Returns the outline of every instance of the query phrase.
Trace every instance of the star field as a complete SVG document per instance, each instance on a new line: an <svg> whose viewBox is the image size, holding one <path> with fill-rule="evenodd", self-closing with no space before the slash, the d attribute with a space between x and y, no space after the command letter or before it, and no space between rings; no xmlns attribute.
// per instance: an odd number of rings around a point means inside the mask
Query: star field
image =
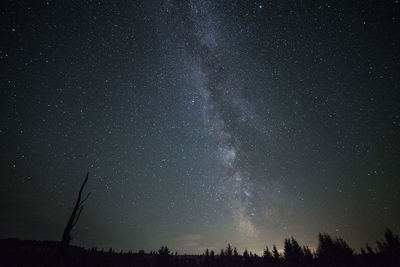
<svg viewBox="0 0 400 267"><path fill-rule="evenodd" d="M72 244L129 250L156 250L163 244L180 253L201 253L207 248L217 250L231 243L241 251L246 248L259 253L266 245L281 244L285 237L294 236L301 243L316 246L318 231L342 236L352 247L357 248L380 237L385 227L400 232L399 198L400 148L400 32L399 1L342 3L331 1L304 3L293 1L193 1L39 1L34 3L9 1L0 9L0 84L1 88L0 107L0 171L0 238L15 237L26 239L59 239L73 205L73 201L86 172L90 172L87 190L92 192L74 232Z"/></svg>

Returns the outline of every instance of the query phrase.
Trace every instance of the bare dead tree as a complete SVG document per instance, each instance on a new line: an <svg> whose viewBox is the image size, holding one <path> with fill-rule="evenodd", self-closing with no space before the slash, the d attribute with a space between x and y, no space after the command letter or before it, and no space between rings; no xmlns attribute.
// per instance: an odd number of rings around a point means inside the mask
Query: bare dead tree
<svg viewBox="0 0 400 267"><path fill-rule="evenodd" d="M90 191L82 201L82 193L85 186L88 180L88 178L89 172L88 172L84 181L80 188L76 202L72 213L70 217L64 230L61 243L61 247L66 247L69 245L72 238L71 233L71 231L73 228L77 223L84 207L83 204L89 197L91 193Z"/></svg>

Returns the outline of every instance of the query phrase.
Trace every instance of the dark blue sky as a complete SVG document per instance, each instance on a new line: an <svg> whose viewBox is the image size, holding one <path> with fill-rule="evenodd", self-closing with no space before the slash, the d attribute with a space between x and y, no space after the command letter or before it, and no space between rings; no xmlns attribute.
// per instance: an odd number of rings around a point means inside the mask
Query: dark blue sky
<svg viewBox="0 0 400 267"><path fill-rule="evenodd" d="M0 171L0 238L17 237L24 239L59 239L86 171L91 171L87 190L93 192L75 230L73 245L153 250L164 244L182 253L199 253L206 248L219 249L229 242L241 250L245 248L258 252L275 243L280 247L285 237L294 236L300 243L315 247L318 231L341 236L354 248L375 242L387 227L400 232L399 198L400 148L400 34L398 1L318 1L311 3L292 1L194 1L54 1L9 1L1 8L0 47L0 112Z"/></svg>

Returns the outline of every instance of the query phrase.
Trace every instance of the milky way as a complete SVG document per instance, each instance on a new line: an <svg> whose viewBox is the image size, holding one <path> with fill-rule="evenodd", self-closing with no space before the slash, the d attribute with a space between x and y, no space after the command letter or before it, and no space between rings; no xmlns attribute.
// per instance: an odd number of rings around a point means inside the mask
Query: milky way
<svg viewBox="0 0 400 267"><path fill-rule="evenodd" d="M205 111L204 120L209 131L210 136L216 139L216 152L224 169L221 174L218 194L232 211L237 221L239 231L243 232L247 235L256 236L256 229L251 220L250 215L254 215L251 205L251 180L247 171L239 166L240 142L239 137L235 134L237 125L248 114L243 114L242 109L242 100L240 96L240 89L233 79L234 73L230 72L229 68L223 60L230 55L219 45L218 20L212 12L214 9L210 3L200 1L197 3L191 3L191 16L194 23L194 34L197 38L198 45L193 53L197 55L198 66L193 67L199 70L201 77L200 83L197 86L203 98Z"/></svg>
<svg viewBox="0 0 400 267"><path fill-rule="evenodd" d="M318 231L341 236L354 248L374 243L386 226L399 233L399 166L400 86L398 75L400 67L398 3L392 1L335 3L328 1L308 3L293 1L147 1L30 1L8 1L0 14L5 18L0 29L0 83L1 87L0 156L0 237L17 237L23 239L59 239L84 175L91 171L86 190L93 191L74 233L73 244L88 247L157 250L162 244L182 253L202 253L206 248L218 250L230 243L242 251L246 248L259 253L266 245L281 248L284 237L294 236L300 243L316 247Z"/></svg>

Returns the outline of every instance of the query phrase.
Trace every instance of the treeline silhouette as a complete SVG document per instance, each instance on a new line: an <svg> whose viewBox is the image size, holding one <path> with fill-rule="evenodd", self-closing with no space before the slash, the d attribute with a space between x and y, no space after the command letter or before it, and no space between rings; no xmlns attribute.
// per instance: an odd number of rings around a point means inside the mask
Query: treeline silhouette
<svg viewBox="0 0 400 267"><path fill-rule="evenodd" d="M159 250L146 253L142 250L138 252L115 252L111 247L108 251L100 250L96 248L86 249L74 246L63 247L60 242L50 241L22 241L15 239L0 239L0 267L11 266L83 266L110 267L114 266L123 267L133 266L156 267L160 266L171 267L201 266L208 267L233 267L302 266L400 266L400 239L398 235L387 229L382 240L377 241L375 249L368 244L357 253L342 239L338 237L333 238L327 234L321 232L318 236L318 246L314 252L307 246L301 246L293 237L285 239L283 251L279 251L275 245L270 250L267 246L261 256L246 250L241 254L229 244L225 249L221 249L218 253L207 249L202 255L180 255L171 252L167 246L162 246Z"/></svg>

